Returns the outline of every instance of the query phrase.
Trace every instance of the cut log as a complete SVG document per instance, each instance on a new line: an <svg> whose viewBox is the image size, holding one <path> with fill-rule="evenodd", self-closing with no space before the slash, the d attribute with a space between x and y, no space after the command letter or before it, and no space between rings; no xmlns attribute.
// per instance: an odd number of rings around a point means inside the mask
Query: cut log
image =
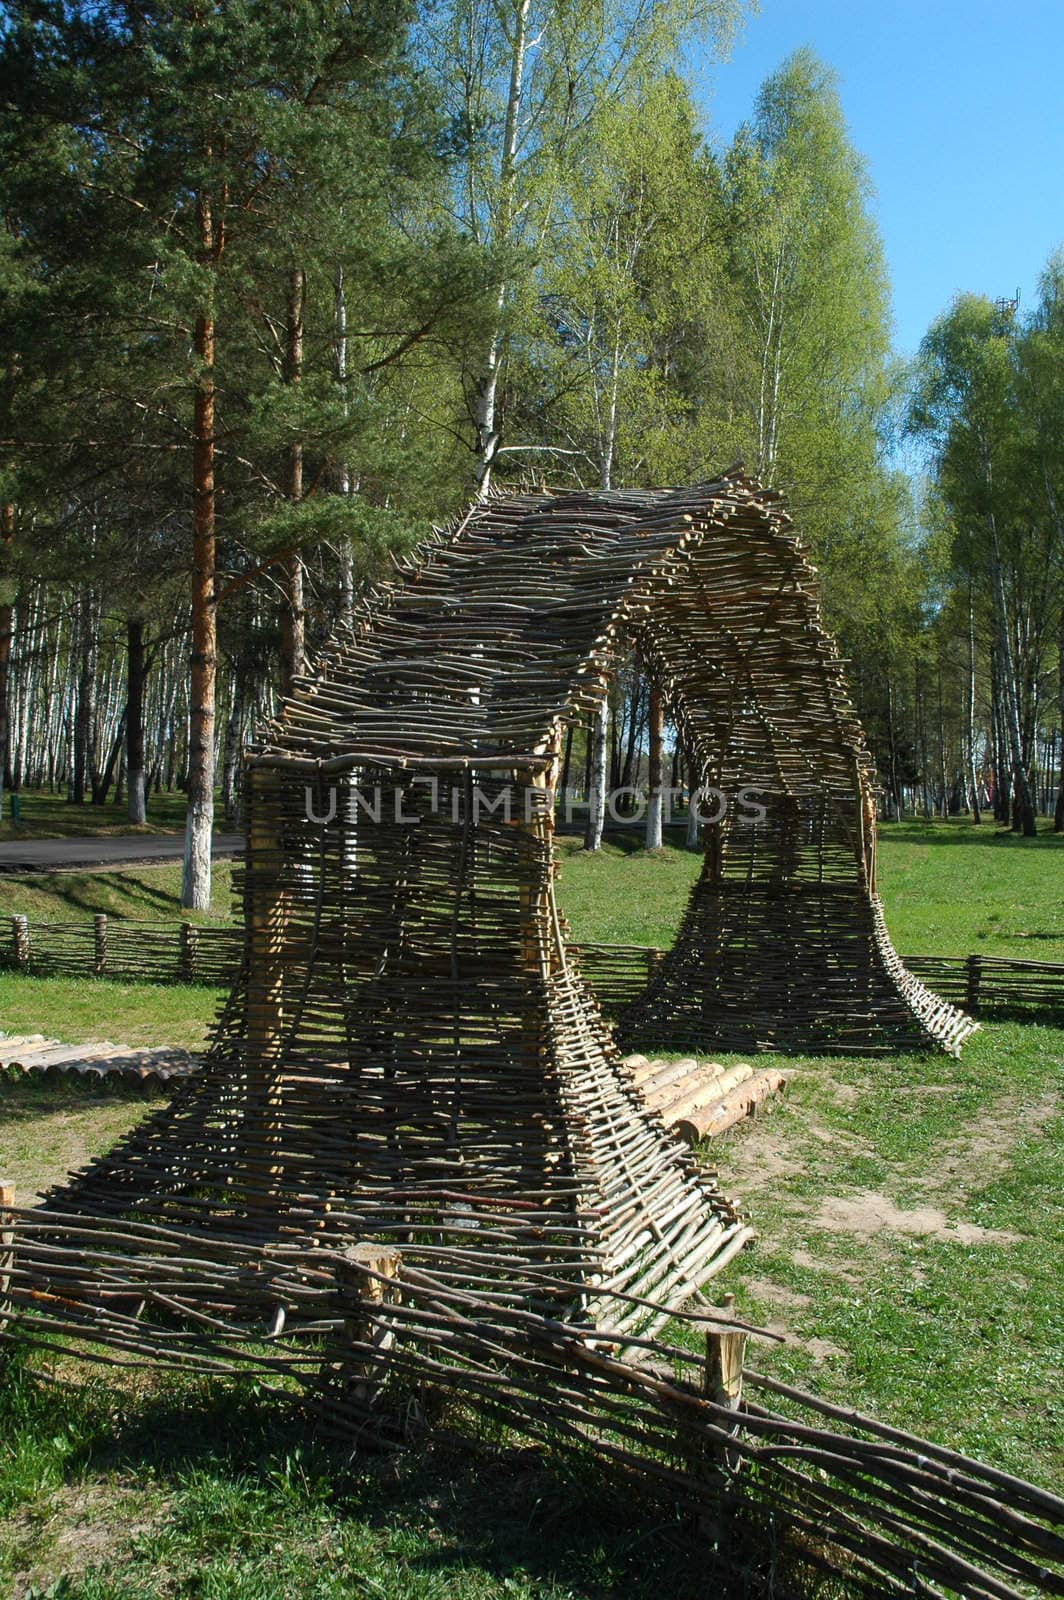
<svg viewBox="0 0 1064 1600"><path fill-rule="evenodd" d="M783 1073L774 1069L767 1069L735 1087L721 1098L679 1118L673 1124L675 1131L689 1143L720 1134L748 1115L752 1114L765 1099L784 1090L787 1080Z"/></svg>
<svg viewBox="0 0 1064 1600"><path fill-rule="evenodd" d="M667 1123L672 1126L680 1119L696 1112L705 1105L717 1105L733 1089L754 1075L754 1067L744 1063L712 1076L695 1078L677 1093L670 1096L666 1104L660 1108Z"/></svg>

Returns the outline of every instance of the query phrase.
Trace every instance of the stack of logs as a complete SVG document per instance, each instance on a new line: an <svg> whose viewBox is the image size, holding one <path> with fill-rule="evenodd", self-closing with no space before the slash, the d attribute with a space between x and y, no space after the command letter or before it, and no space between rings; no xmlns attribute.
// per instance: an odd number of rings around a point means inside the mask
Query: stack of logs
<svg viewBox="0 0 1064 1600"><path fill-rule="evenodd" d="M693 1056L671 1061L634 1054L624 1057L639 1090L651 1110L658 1112L667 1126L690 1144L721 1134L746 1117L755 1114L768 1098L784 1091L787 1076L777 1069L758 1069L744 1062L729 1066L717 1062L696 1060Z"/></svg>

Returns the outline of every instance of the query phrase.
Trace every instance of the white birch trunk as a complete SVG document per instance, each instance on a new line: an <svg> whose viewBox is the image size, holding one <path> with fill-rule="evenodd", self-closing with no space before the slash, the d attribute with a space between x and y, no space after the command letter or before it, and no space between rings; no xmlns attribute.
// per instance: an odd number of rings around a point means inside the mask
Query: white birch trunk
<svg viewBox="0 0 1064 1600"><path fill-rule="evenodd" d="M495 243L504 247L509 241L513 224L516 177L516 159L528 38L527 33L531 0L519 0L515 11L510 75L500 165ZM504 281L497 294L495 325L489 338L481 378L478 384L474 419L476 434L474 473L477 499L484 500L490 492L492 468L499 442L496 409L499 369L502 351L503 321L509 286Z"/></svg>
<svg viewBox="0 0 1064 1600"><path fill-rule="evenodd" d="M663 844L662 813L663 796L662 791L663 762L662 755L664 708L660 690L652 682L649 694L648 726L649 760L648 806L645 829L645 846L647 850L660 850Z"/></svg>
<svg viewBox="0 0 1064 1600"><path fill-rule="evenodd" d="M607 778L607 736L608 702L605 697L594 719L591 732L592 746L588 821L585 837L585 849L595 851L601 847L605 817Z"/></svg>
<svg viewBox="0 0 1064 1600"><path fill-rule="evenodd" d="M334 315L336 371L343 393L343 414L346 420L350 409L346 391L348 343L346 301L343 267L338 265L334 277ZM339 620L345 628L352 626L354 603L354 569L353 554L349 539L344 535L338 552L340 568ZM339 470L339 492L347 499L352 493L352 478L349 463L344 459Z"/></svg>

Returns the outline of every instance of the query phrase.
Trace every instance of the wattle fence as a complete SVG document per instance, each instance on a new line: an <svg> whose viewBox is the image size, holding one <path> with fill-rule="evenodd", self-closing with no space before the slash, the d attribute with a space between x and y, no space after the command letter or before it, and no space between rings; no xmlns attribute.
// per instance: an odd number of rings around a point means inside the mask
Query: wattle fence
<svg viewBox="0 0 1064 1600"><path fill-rule="evenodd" d="M29 920L26 916L10 917L10 933L0 956L2 966L37 976L96 977L120 981L160 984L199 984L224 987L231 983L243 951L243 929L238 926L214 926L180 922L159 923L98 915L91 920L58 922Z"/></svg>
<svg viewBox="0 0 1064 1600"><path fill-rule="evenodd" d="M0 967L39 976L95 977L127 982L229 986L240 963L243 947L242 927L142 921L98 915L93 918L67 922L33 921L19 914L10 918L8 937L0 943ZM910 971L935 992L972 1015L1032 1017L1064 1021L1064 964L978 954L963 956L906 955L902 958ZM639 994L659 968L667 952L658 948L632 945L575 943L569 946L606 1014L614 1016Z"/></svg>

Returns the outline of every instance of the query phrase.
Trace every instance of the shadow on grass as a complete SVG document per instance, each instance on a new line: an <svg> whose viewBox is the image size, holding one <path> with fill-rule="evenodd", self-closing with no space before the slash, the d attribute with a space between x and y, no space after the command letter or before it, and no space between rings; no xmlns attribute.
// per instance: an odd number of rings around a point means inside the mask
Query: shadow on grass
<svg viewBox="0 0 1064 1600"><path fill-rule="evenodd" d="M725 1540L632 1480L622 1485L595 1459L452 1429L396 1454L359 1450L316 1438L305 1417L259 1395L251 1385L236 1387L186 1379L158 1380L155 1390L132 1397L95 1379L84 1389L51 1390L35 1381L18 1353L0 1355L0 1427L11 1445L6 1467L0 1467L0 1510L34 1497L17 1493L19 1456L33 1458L26 1485L73 1491L94 1482L150 1485L160 1500L152 1535L127 1551L107 1552L114 1588L85 1587L86 1597L157 1593L149 1586L162 1556L170 1585L199 1573L205 1561L236 1561L250 1541L267 1539L276 1556L264 1590L294 1600L335 1591L314 1587L313 1569L328 1541L330 1561L344 1555L345 1593L384 1593L396 1600L427 1595L525 1596L530 1600L701 1600L705 1595L805 1597L822 1592L813 1567L786 1559L764 1511L742 1498L730 1509ZM50 1471L40 1453L66 1445ZM79 1600L83 1592L76 1580L60 1592Z"/></svg>
<svg viewBox="0 0 1064 1600"><path fill-rule="evenodd" d="M97 872L79 871L28 875L22 879L22 883L86 914L104 913L145 920L145 913L159 912L169 920L176 921L180 914L177 892L160 888L147 877L134 872L101 871Z"/></svg>
<svg viewBox="0 0 1064 1600"><path fill-rule="evenodd" d="M147 824L138 827L129 823L127 805L110 799L100 807L87 802L77 805L68 801L64 793L41 790L21 790L18 795L21 815L19 827L8 819L9 808L5 806L5 818L0 823L0 841L94 836L100 834L127 833L137 837L183 829L188 797L180 791L168 791L149 795L147 805Z"/></svg>
<svg viewBox="0 0 1064 1600"><path fill-rule="evenodd" d="M20 1073L10 1079L0 1072L0 1109L6 1121L44 1118L72 1111L80 1111L97 1106L134 1104L157 1098L164 1092L158 1080L76 1073L53 1072L24 1075Z"/></svg>
<svg viewBox="0 0 1064 1600"><path fill-rule="evenodd" d="M1050 850L1064 848L1064 834L1053 833L1050 819L1039 819L1039 831L1035 837L1027 837L989 819L976 826L967 818L952 819L887 821L879 819L876 827L881 840L893 843L909 842L933 847L943 845L980 845L1001 848L1013 847L1026 850Z"/></svg>
<svg viewBox="0 0 1064 1600"><path fill-rule="evenodd" d="M621 826L604 829L603 844L607 849L626 856L646 854L644 830L641 825ZM583 852L583 829L563 824L557 824L555 835L559 851L564 856ZM686 829L681 825L674 825L664 830L665 845L663 850L649 853L664 858L674 852L698 856L700 851L687 851L684 842Z"/></svg>

